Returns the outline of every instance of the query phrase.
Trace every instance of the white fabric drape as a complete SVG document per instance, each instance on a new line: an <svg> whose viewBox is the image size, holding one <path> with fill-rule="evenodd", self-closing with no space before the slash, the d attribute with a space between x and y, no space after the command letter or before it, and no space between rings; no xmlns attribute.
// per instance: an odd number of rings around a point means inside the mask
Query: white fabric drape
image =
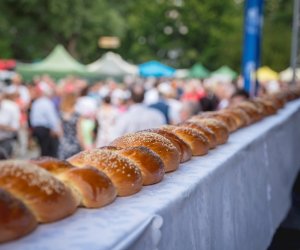
<svg viewBox="0 0 300 250"><path fill-rule="evenodd" d="M290 194L292 185L300 166L300 101L295 101L290 103L276 115L231 134L228 143L213 150L206 157L195 157L190 161L181 165L178 171L166 175L161 183L152 186L144 187L142 191L131 197L119 198L109 206L99 209L80 209L74 215L59 222L39 226L37 230L28 236L10 243L0 245L0 249L24 249L29 250L46 249L87 249L91 250L108 249L201 249L205 250L212 249L262 250L267 248L277 227L286 215L290 205Z"/></svg>

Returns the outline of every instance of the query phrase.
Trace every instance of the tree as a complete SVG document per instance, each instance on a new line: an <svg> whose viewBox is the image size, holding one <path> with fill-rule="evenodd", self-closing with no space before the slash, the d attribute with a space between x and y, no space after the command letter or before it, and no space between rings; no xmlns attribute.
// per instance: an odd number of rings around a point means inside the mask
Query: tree
<svg viewBox="0 0 300 250"><path fill-rule="evenodd" d="M223 64L228 64L234 67L239 67L240 62L242 33L242 5L234 3L232 0L226 0L222 1L214 0L200 2L196 0L183 1L165 0L150 1L146 3L142 0L137 0L132 4L127 6L127 15L124 15L127 21L129 28L123 42L123 46L120 50L127 57L138 62L141 62L152 59L163 61L176 67L189 67L196 62L200 61L210 68L215 68Z"/></svg>
<svg viewBox="0 0 300 250"><path fill-rule="evenodd" d="M265 14L263 34L262 59L262 65L267 65L275 70L280 71L288 67L290 64L291 37L292 33L292 23L293 1L275 0L265 1Z"/></svg>
<svg viewBox="0 0 300 250"><path fill-rule="evenodd" d="M43 58L59 43L63 44L73 56L85 64L97 59L105 50L100 49L97 44L99 36L115 35L121 39L121 46L116 51L128 60L138 64L153 59L161 61L178 68L190 67L198 61L213 70L225 64L236 70L240 70L242 52L244 7L243 0L154 0L150 1L140 0L123 1L119 0L8 0L1 0L0 5L0 57L10 57L25 61L35 61ZM278 0L267 0L265 4L265 15L262 50L262 64L266 64L277 70L281 70L289 65L292 16L292 1Z"/></svg>
<svg viewBox="0 0 300 250"><path fill-rule="evenodd" d="M47 0L43 1L35 0L5 0L0 2L1 18L0 16L1 38L0 49L5 51L6 56L15 57L21 60L29 60L40 59L46 56L54 47L58 43L63 44L69 51L74 56L80 59L84 62L89 62L95 59L95 54L99 50L97 44L99 36L104 35L123 35L124 23L116 11L109 6L106 1L98 0L89 1L79 0Z"/></svg>

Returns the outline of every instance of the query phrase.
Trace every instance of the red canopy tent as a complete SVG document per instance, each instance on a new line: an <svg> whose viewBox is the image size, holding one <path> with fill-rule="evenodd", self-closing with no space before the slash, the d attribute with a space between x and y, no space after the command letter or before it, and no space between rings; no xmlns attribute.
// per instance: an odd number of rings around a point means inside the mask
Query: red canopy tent
<svg viewBox="0 0 300 250"><path fill-rule="evenodd" d="M8 70L12 69L16 67L16 61L12 59L0 59L0 70Z"/></svg>

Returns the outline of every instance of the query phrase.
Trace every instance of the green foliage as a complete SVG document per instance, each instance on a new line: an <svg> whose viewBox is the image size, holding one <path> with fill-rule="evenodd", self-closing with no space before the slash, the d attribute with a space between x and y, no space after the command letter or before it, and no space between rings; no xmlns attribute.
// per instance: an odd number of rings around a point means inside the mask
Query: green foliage
<svg viewBox="0 0 300 250"><path fill-rule="evenodd" d="M277 0L267 0L265 7L265 15L264 26L263 41L262 52L263 50L262 59L262 64L269 66L275 70L280 71L286 68L290 65L290 59L292 23L293 1Z"/></svg>
<svg viewBox="0 0 300 250"><path fill-rule="evenodd" d="M44 58L55 46L57 43L61 43L68 49L71 54L84 62L89 62L98 51L98 47L97 42L100 35L114 35L123 36L123 31L124 23L117 12L108 5L106 1L98 0L96 1L74 0L5 0L0 2L1 20L0 18L1 34L1 39L8 41L3 45L9 43L10 55L21 60L36 60Z"/></svg>
<svg viewBox="0 0 300 250"><path fill-rule="evenodd" d="M154 59L161 61L178 68L189 67L198 62L213 70L225 64L236 70L240 70L243 34L243 1L233 0L155 0L149 1L139 0L22 0L1 0L0 5L0 57L11 57L26 61L36 61L42 59L59 43L63 44L71 54L81 62L88 63L97 59L106 50L101 50L98 46L98 40L100 36L114 35L121 38L121 47L115 50L125 58L135 63L140 63ZM281 70L289 64L292 15L292 1L280 0L267 0L265 4L265 14L262 62L277 70Z"/></svg>

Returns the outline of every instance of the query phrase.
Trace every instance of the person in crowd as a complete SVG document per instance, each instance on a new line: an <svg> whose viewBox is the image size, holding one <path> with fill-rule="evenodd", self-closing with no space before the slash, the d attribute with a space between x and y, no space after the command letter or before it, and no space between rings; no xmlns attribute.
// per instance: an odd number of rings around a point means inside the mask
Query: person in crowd
<svg viewBox="0 0 300 250"><path fill-rule="evenodd" d="M148 90L145 93L144 102L146 105L150 105L158 102L159 100L159 94L158 87L160 84L161 83L157 80L155 80L155 81L151 83L149 82L152 86L150 86Z"/></svg>
<svg viewBox="0 0 300 250"><path fill-rule="evenodd" d="M182 107L180 113L180 120L183 122L187 120L193 116L199 113L199 106L193 101L183 101L182 103Z"/></svg>
<svg viewBox="0 0 300 250"><path fill-rule="evenodd" d="M8 87L7 85L6 91L12 93L16 92L18 93L20 98L24 104L28 106L30 102L30 94L28 88L23 84L23 80L21 76L19 74L15 73L11 79L11 83Z"/></svg>
<svg viewBox="0 0 300 250"><path fill-rule="evenodd" d="M12 157L13 149L13 144L17 136L17 132L20 127L20 110L18 106L15 101L15 94L4 94L2 91L0 94L0 156L3 159Z"/></svg>
<svg viewBox="0 0 300 250"><path fill-rule="evenodd" d="M33 103L31 107L30 118L30 123L32 127L33 136L36 138L41 150L41 156L49 156L56 157L59 142L59 138L62 132L61 123L58 114L52 101L51 102L52 91L51 87L45 82L40 82L37 86L37 93L36 99Z"/></svg>
<svg viewBox="0 0 300 250"><path fill-rule="evenodd" d="M97 125L96 120L97 106L98 108L97 101L92 97L88 96L89 91L89 87L85 87L81 92L80 96L77 100L77 101L75 105L75 111L81 116L79 129L78 133L81 135L82 147L84 150L91 149L95 146L94 145L96 135Z"/></svg>
<svg viewBox="0 0 300 250"><path fill-rule="evenodd" d="M181 101L189 101L193 102L198 103L201 98L205 96L205 92L201 82L197 80L194 79L189 81L184 85L184 91L181 97Z"/></svg>
<svg viewBox="0 0 300 250"><path fill-rule="evenodd" d="M0 147L0 160L4 160L8 159L8 156L4 148Z"/></svg>
<svg viewBox="0 0 300 250"><path fill-rule="evenodd" d="M218 108L219 110L224 109L228 107L230 103L230 99L235 90L235 89L234 85L230 82L221 82L221 81L216 84L214 91L219 100Z"/></svg>
<svg viewBox="0 0 300 250"><path fill-rule="evenodd" d="M166 90L168 84L166 83L160 83L158 87L158 95L159 93L158 99L157 101L149 105L150 108L153 108L157 110L163 114L165 118L167 124L170 124L169 113L170 112L169 109L170 109L168 104L167 103L164 93Z"/></svg>
<svg viewBox="0 0 300 250"><path fill-rule="evenodd" d="M204 97L200 99L200 103L201 109L203 112L208 111L213 111L217 110L219 104L219 100L217 96L211 91L207 91L205 96Z"/></svg>
<svg viewBox="0 0 300 250"><path fill-rule="evenodd" d="M126 112L128 108L128 99L130 98L130 94L129 90L128 90L124 88L115 88L111 93L111 101L112 105L114 105L118 110L118 111L120 114Z"/></svg>
<svg viewBox="0 0 300 250"><path fill-rule="evenodd" d="M96 146L99 147L105 146L109 144L112 140L113 134L113 128L116 122L117 117L120 113L118 112L117 108L112 105L111 102L111 98L108 94L107 96L103 97L101 106L99 108L97 114L98 129L97 134Z"/></svg>
<svg viewBox="0 0 300 250"><path fill-rule="evenodd" d="M239 103L248 99L249 99L249 93L245 90L241 89L237 89L233 94L230 99L230 106L233 106Z"/></svg>
<svg viewBox="0 0 300 250"><path fill-rule="evenodd" d="M169 123L172 124L176 124L181 122L180 114L183 106L181 102L180 101L176 99L177 93L177 91L175 87L170 84L166 82L165 83L161 83L158 88L165 101L168 106L168 111Z"/></svg>
<svg viewBox="0 0 300 250"><path fill-rule="evenodd" d="M26 87L23 83L22 77L19 74L15 73L12 78L11 80L11 84L6 88L6 92L16 94L17 98L16 97L16 102L19 107L20 111L20 127L18 130L18 135L19 155L23 157L25 156L27 152L28 142L28 129L27 122L28 118L27 116L28 112L28 108L31 100L30 98L30 94L27 85Z"/></svg>
<svg viewBox="0 0 300 250"><path fill-rule="evenodd" d="M127 133L134 132L141 130L158 127L162 125L166 124L165 117L158 111L154 109L150 108L143 104L145 91L142 85L135 85L131 88L131 92L130 105L128 111L127 111L117 119L116 124L114 130L114 138L118 137Z"/></svg>
<svg viewBox="0 0 300 250"><path fill-rule="evenodd" d="M62 123L63 133L60 139L59 143L58 158L64 160L81 151L83 145L81 132L80 127L80 123L81 121L80 116L75 110L75 105L77 98L77 93L65 93L62 97L60 104L60 112Z"/></svg>

